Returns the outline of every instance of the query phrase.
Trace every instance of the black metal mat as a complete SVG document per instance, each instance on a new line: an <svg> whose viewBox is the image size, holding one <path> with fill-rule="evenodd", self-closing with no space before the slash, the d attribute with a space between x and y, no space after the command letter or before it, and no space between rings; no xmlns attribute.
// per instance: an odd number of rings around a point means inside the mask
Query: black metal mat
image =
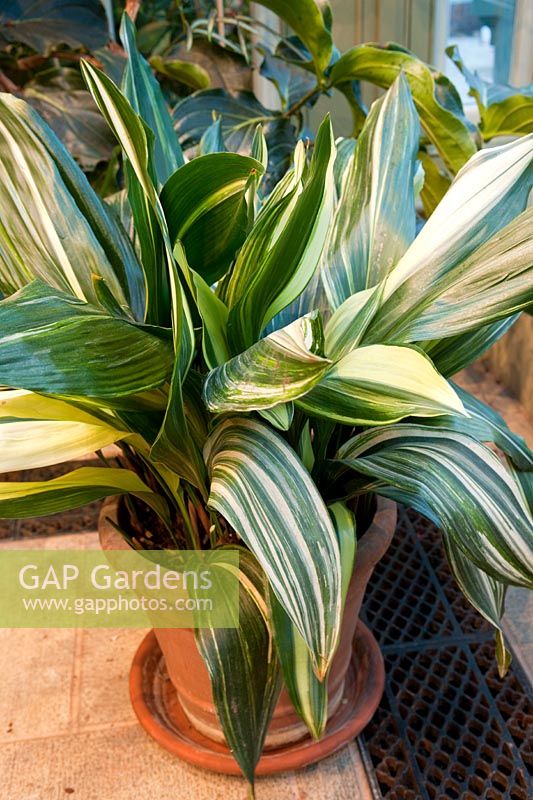
<svg viewBox="0 0 533 800"><path fill-rule="evenodd" d="M443 798L462 800L530 800L533 796L533 694L526 677L515 658L506 679L499 679L494 659L494 647L491 628L461 595L449 571L438 531L418 515L401 510L398 529L389 552L376 569L367 592L362 617L378 638L385 660L387 675L386 691L380 707L364 734L364 742L373 764L381 793L386 800L435 800Z"/></svg>

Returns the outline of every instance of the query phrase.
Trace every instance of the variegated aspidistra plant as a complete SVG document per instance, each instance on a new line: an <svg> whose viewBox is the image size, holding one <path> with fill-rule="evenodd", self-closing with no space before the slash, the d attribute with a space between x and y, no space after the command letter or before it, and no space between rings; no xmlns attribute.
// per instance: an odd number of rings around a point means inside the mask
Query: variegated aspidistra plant
<svg viewBox="0 0 533 800"><path fill-rule="evenodd" d="M500 670L509 663L500 627L507 585L533 586L532 542L533 458L523 441L511 432L497 414L449 380L506 331L533 299L533 209L527 205L532 183L533 136L476 153L458 173L446 195L417 235L415 207L424 176L417 162L420 123L403 73L373 106L358 140L334 141L330 120L324 120L312 149L299 142L291 169L266 197L260 188L268 153L258 128L250 157L228 152L207 153L185 163L157 83L136 50L131 24L123 28L129 59L122 90L89 62L82 66L86 83L122 151L127 189L104 204L51 131L23 100L0 94L0 423L0 471L10 472L57 464L118 442L123 457L41 482L0 483L0 517L52 514L109 495L123 495L124 535L137 547L203 548L239 546L242 583L239 630L198 630L198 645L210 672L220 722L244 774L251 782L283 674L295 706L316 738L324 730L326 682L343 615L343 587L353 568L358 532L365 531L377 493L415 508L441 528L451 567L465 595L495 627Z"/></svg>

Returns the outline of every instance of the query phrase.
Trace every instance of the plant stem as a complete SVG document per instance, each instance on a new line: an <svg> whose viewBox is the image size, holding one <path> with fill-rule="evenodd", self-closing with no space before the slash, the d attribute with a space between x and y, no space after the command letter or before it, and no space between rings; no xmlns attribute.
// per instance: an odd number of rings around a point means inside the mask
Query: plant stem
<svg viewBox="0 0 533 800"><path fill-rule="evenodd" d="M297 102L287 110L283 116L288 117L292 116L296 113L313 98L317 94L321 93L321 88L318 83L310 90Z"/></svg>
<svg viewBox="0 0 533 800"><path fill-rule="evenodd" d="M199 550L201 549L201 543L191 523L190 517L180 490L175 493L175 498L181 514L185 528L185 532L189 547L192 549Z"/></svg>

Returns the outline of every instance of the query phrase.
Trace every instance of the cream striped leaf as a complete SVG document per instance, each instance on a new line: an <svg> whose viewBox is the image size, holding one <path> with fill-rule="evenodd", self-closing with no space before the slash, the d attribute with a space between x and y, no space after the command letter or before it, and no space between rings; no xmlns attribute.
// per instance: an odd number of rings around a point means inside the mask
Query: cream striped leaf
<svg viewBox="0 0 533 800"><path fill-rule="evenodd" d="M142 271L129 241L95 193L81 171L52 132L29 105L12 95L0 94L0 290L5 294L10 294L38 278L57 289L68 292L79 298L98 303L91 276L97 275L103 278L116 301L137 319L142 318L144 298Z"/></svg>
<svg viewBox="0 0 533 800"><path fill-rule="evenodd" d="M413 348L384 345L371 345L357 348L349 353L331 368L314 388L296 401L297 405L309 414L352 425L359 424L388 424L409 416L431 417L449 413L458 414L465 413L461 402L451 385L439 374L425 354Z"/></svg>
<svg viewBox="0 0 533 800"><path fill-rule="evenodd" d="M533 587L533 518L520 490L519 484L492 451L472 438L456 431L434 430L412 424L402 424L379 430L371 430L354 437L340 448L338 458L343 464L380 481L379 493L408 504L432 519L477 567L503 583Z"/></svg>
<svg viewBox="0 0 533 800"><path fill-rule="evenodd" d="M308 175L301 191L298 186L263 211L244 245L233 271L228 289L231 299L225 298L230 309L228 332L233 352L237 353L252 345L272 318L299 296L313 277L321 257L332 215L335 190L333 172L335 149L330 119L326 118L319 130Z"/></svg>
<svg viewBox="0 0 533 800"><path fill-rule="evenodd" d="M510 458L519 470L533 470L533 454L522 437L510 430L505 421L495 410L481 401L469 392L452 383L469 416L443 416L428 420L424 424L434 427L462 432L482 442L492 442Z"/></svg>
<svg viewBox="0 0 533 800"><path fill-rule="evenodd" d="M172 309L172 320L175 342L179 342L176 352L180 377L184 377L188 370L194 353L194 334L188 306L181 285L175 281L174 261L167 223L153 180L151 167L153 136L115 84L102 72L86 61L82 61L81 66L84 79L96 103L109 125L127 160L127 171L132 179L132 185L127 187L134 192L129 198L133 209L137 209L135 220L139 237L145 240L145 244L156 260L145 274L147 288L147 313L150 318L150 305L159 306L165 293L169 294L169 305ZM152 275L152 271L161 271L162 264L166 274Z"/></svg>
<svg viewBox="0 0 533 800"><path fill-rule="evenodd" d="M482 326L475 331L471 331L447 338L422 343L423 348L428 354L441 374L447 377L451 377L470 364L477 360L488 348L502 337L516 321L520 314L517 314L502 320Z"/></svg>
<svg viewBox="0 0 533 800"><path fill-rule="evenodd" d="M376 285L385 277L401 258L415 237L414 179L419 137L419 122L406 78L401 73L383 98L373 105L358 140L354 155L342 184L342 189L326 246L321 272L330 305L335 309L352 295Z"/></svg>
<svg viewBox="0 0 533 800"><path fill-rule="evenodd" d="M506 586L481 570L469 560L451 537L444 535L444 544L450 568L459 586L469 601L488 622L495 627L496 655L500 677L504 677L511 662L511 654L506 650L501 620L504 613Z"/></svg>
<svg viewBox="0 0 533 800"><path fill-rule="evenodd" d="M162 385L170 377L174 358L166 331L139 325L124 319L110 316L99 309L67 294L63 294L40 282L36 281L0 303L0 385L50 394L84 398L99 398L112 405L116 399Z"/></svg>
<svg viewBox="0 0 533 800"><path fill-rule="evenodd" d="M116 419L108 414L98 410L98 415L93 415L87 410L59 399L25 390L7 390L0 390L0 419L5 418L31 420L51 420L77 422L82 422L90 425L105 424L119 428L120 424Z"/></svg>
<svg viewBox="0 0 533 800"><path fill-rule="evenodd" d="M319 355L323 348L323 332L320 316L316 313L302 318L260 340L245 352L210 372L204 385L204 399L209 410L215 413L230 411L247 411L272 408L278 404L287 402L304 394L318 382L332 363Z"/></svg>
<svg viewBox="0 0 533 800"><path fill-rule="evenodd" d="M314 673L308 649L299 633L274 595L271 595L272 622L285 684L292 702L298 714L306 724L313 737L318 740L322 736L327 722L328 712L328 680L319 681ZM340 552L342 580L342 598L344 604L353 572L356 547L355 517L344 503L337 502L328 508L336 530Z"/></svg>
<svg viewBox="0 0 533 800"><path fill-rule="evenodd" d="M327 357L337 360L343 357L356 348L359 344L369 324L379 307L381 296L382 285L357 292L346 299L336 310L325 325L325 352Z"/></svg>
<svg viewBox="0 0 533 800"><path fill-rule="evenodd" d="M415 305L394 327L394 341L414 342L446 338L475 330L482 326L497 322L525 309L533 308L533 206L521 214L459 265L441 278L435 286L428 286L426 292L419 291Z"/></svg>
<svg viewBox="0 0 533 800"><path fill-rule="evenodd" d="M267 575L272 590L308 646L317 678L324 679L338 640L341 609L341 570L339 548L334 528L324 503L314 483L292 449L275 433L265 425L249 419L229 418L216 427L206 445L204 455L211 478L210 506L224 516L255 555Z"/></svg>
<svg viewBox="0 0 533 800"><path fill-rule="evenodd" d="M461 278L467 285L469 276L463 272L468 258L482 245L512 221L525 207L533 182L533 134L508 144L481 151L472 157L457 175L450 188L413 243L386 280L384 288L384 302L379 313L370 326L364 342L403 341L395 331L419 315L419 308L424 308L428 298L438 300L440 285L447 289L447 275L455 270L454 278ZM502 294L505 298L505 281L509 264L499 272ZM446 318L444 314L442 331L446 333ZM475 267L477 258L474 254L471 261ZM474 271L474 283L479 279ZM477 320L477 325L483 325L483 320ZM492 267L497 271L497 261Z"/></svg>
<svg viewBox="0 0 533 800"><path fill-rule="evenodd" d="M187 302L173 255L167 223L152 177L151 166L151 148L153 141L147 134L145 125L113 82L101 72L87 62L83 62L82 69L88 87L128 159L136 181L134 188L142 191L149 212L146 217L140 214L149 229L154 218L159 230L153 233L153 244L156 251L161 241L166 273L164 277L169 292L174 350L174 366L171 379L168 405L161 428L152 450L154 460L163 461L168 460L180 476L192 481L203 491L203 465L194 443L190 437L183 403L182 382L188 372L195 350L194 332ZM156 289L155 302L159 302L160 298Z"/></svg>
<svg viewBox="0 0 533 800"><path fill-rule="evenodd" d="M315 674L309 652L304 640L273 593L270 602L275 642L283 674L284 686L288 693L295 710L304 723L315 740L320 739L326 726L328 713L328 689L327 680L319 681Z"/></svg>
<svg viewBox="0 0 533 800"><path fill-rule="evenodd" d="M294 414L294 404L291 402L278 404L269 409L265 409L259 410L259 415L269 422L278 430L287 431L291 426Z"/></svg>

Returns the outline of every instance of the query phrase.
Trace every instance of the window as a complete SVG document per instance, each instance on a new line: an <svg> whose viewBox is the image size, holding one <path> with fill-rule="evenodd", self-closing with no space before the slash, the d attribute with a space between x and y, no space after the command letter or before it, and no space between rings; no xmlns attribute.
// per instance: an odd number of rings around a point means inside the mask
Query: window
<svg viewBox="0 0 533 800"><path fill-rule="evenodd" d="M518 0L449 0L449 31L447 41L448 45L454 44L458 46L462 58L469 70L477 72L483 80L500 84L512 83L512 54ZM466 106L474 102L468 94L468 86L456 67L449 60L445 68L448 75L457 86Z"/></svg>

